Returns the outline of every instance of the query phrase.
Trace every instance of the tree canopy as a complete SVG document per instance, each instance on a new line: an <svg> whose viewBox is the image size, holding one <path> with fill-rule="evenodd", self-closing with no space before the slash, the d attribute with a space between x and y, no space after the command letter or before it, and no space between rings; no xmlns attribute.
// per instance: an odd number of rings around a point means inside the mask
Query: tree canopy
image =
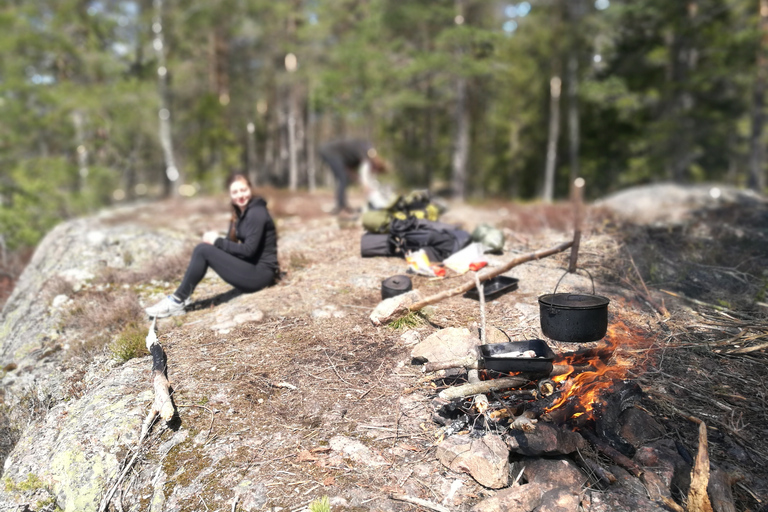
<svg viewBox="0 0 768 512"><path fill-rule="evenodd" d="M748 0L695 0L683 3L658 0L533 0L517 2L478 0L216 0L8 0L0 9L0 231L9 247L33 246L44 232L61 219L118 202L174 194L190 195L219 190L227 173L246 171L258 185L314 188L325 170L315 154L320 143L345 136L369 137L389 163L399 187L449 191L472 200L494 197L532 201L543 197L549 146L556 149L551 157L554 198L565 198L575 173L586 179L588 199L631 185L663 180L686 182L718 181L762 190L765 185L762 120L766 60L761 44L768 14Z"/></svg>

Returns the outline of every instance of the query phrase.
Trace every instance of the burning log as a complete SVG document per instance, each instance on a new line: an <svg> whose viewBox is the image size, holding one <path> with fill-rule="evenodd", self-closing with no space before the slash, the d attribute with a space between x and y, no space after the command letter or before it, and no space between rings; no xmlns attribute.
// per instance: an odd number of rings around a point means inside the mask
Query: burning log
<svg viewBox="0 0 768 512"><path fill-rule="evenodd" d="M412 304L410 306L400 305L386 317L371 319L375 325L379 325L386 324L411 312L418 311L427 306L453 296L462 294L476 287L474 278L461 285L428 297ZM504 273L514 267L527 262L540 259L565 251L573 245L572 240L548 249L544 249L517 257L497 268L489 269L477 274L477 279L481 282L485 281Z"/></svg>

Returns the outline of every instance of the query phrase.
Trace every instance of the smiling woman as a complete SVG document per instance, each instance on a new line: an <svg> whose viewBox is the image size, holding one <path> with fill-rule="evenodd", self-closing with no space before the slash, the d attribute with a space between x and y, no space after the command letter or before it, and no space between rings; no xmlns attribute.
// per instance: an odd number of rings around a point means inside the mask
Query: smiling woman
<svg viewBox="0 0 768 512"><path fill-rule="evenodd" d="M150 317L160 318L183 314L191 296L195 288L205 275L208 268L212 268L224 281L243 293L252 293L274 284L279 274L275 225L266 207L266 202L263 198L254 196L250 182L247 177L241 174L233 174L227 182L233 212L227 236L222 238L215 230L203 233L202 242L195 247L183 280L175 292L145 310Z"/></svg>

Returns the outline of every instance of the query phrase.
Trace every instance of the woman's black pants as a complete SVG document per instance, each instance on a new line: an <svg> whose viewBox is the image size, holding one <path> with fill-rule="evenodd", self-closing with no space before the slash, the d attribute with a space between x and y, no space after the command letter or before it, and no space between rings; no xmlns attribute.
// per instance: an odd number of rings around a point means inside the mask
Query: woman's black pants
<svg viewBox="0 0 768 512"><path fill-rule="evenodd" d="M195 247L188 267L181 283L174 295L183 301L191 296L195 288L204 277L209 267L213 269L223 280L237 289L245 293L252 293L274 284L276 275L275 269L270 266L261 263L253 264L241 259L207 243L200 243Z"/></svg>

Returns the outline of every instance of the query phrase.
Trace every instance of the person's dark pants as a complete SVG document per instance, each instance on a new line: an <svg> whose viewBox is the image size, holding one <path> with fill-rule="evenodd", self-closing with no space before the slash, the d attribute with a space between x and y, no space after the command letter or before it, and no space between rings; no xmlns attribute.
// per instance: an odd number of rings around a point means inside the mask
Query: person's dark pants
<svg viewBox="0 0 768 512"><path fill-rule="evenodd" d="M341 157L334 153L322 152L321 150L321 157L330 166L336 182L336 209L341 210L348 207L347 203L346 190L349 182L348 171Z"/></svg>
<svg viewBox="0 0 768 512"><path fill-rule="evenodd" d="M203 279L209 267L213 269L223 280L237 289L245 293L252 293L274 284L276 276L275 269L263 263L252 264L226 252L210 244L200 243L195 247L183 280L174 294L177 298L183 301L190 297L198 283Z"/></svg>

